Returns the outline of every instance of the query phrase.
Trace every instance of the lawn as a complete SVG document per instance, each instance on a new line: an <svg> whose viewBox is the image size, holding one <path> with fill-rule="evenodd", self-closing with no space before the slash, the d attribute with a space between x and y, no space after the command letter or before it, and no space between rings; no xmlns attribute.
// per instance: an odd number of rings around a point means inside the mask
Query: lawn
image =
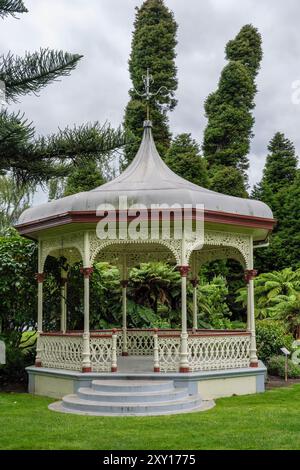
<svg viewBox="0 0 300 470"><path fill-rule="evenodd" d="M300 449L300 384L292 387L270 390L264 394L218 399L215 408L206 412L160 417L130 417L124 418L104 417L90 417L56 413L48 410L46 406L54 400L25 394L5 393L0 394L0 449L99 449L105 450L144 449L291 449Z"/></svg>

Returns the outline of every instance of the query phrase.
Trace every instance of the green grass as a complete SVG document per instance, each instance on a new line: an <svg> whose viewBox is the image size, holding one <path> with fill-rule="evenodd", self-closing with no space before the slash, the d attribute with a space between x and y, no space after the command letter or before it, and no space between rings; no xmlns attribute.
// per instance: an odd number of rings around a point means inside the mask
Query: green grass
<svg viewBox="0 0 300 470"><path fill-rule="evenodd" d="M90 417L56 413L48 410L46 406L54 400L48 398L32 396L27 394L0 394L0 449L105 449L109 450L140 449L285 449L300 449L300 384L289 388L282 388L269 391L264 394L219 399L214 409L205 412L159 417L129 417L125 418L111 417Z"/></svg>

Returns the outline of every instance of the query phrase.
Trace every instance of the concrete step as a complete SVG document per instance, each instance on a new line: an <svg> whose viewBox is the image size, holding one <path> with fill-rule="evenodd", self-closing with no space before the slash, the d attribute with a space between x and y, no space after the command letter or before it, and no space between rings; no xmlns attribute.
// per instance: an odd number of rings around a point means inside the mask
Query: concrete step
<svg viewBox="0 0 300 470"><path fill-rule="evenodd" d="M142 416L172 414L204 410L214 406L213 402L203 402L199 394L189 395L187 387L175 388L172 380L119 379L107 380L103 380L92 380L90 387L81 387L76 394L71 394L64 397L62 401L49 405L50 409L61 412L99 416Z"/></svg>
<svg viewBox="0 0 300 470"><path fill-rule="evenodd" d="M145 380L117 379L112 380L92 380L92 389L99 391L108 392L150 392L169 391L173 390L174 386L172 380L167 381L155 380Z"/></svg>
<svg viewBox="0 0 300 470"><path fill-rule="evenodd" d="M142 403L138 402L134 403L114 402L104 402L79 398L78 395L72 394L64 397L61 406L62 406L62 410L74 412L80 411L81 412L86 412L98 414L104 413L112 415L145 415L176 412L191 410L195 409L201 405L201 398L197 395L193 396L189 396L179 400L160 402Z"/></svg>
<svg viewBox="0 0 300 470"><path fill-rule="evenodd" d="M102 391L95 390L89 387L80 387L77 392L78 397L83 399L95 401L114 402L122 402L127 403L144 402L148 403L150 402L173 401L179 400L184 398L188 396L188 392L187 388L172 388L164 390L156 391L146 391L139 392L135 391L131 392L111 392L106 390Z"/></svg>

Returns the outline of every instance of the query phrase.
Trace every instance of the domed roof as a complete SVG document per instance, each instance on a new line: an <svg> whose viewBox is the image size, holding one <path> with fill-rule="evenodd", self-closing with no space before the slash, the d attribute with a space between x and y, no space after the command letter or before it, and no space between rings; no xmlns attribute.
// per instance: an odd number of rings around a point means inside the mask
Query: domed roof
<svg viewBox="0 0 300 470"><path fill-rule="evenodd" d="M128 207L133 204L145 206L150 209L152 204L165 204L172 205L177 203L181 205L188 204L194 207L203 203L205 211L213 211L245 216L250 216L260 218L273 219L272 210L263 202L235 197L218 193L196 185L175 174L163 161L157 151L152 135L151 122L147 120L144 124L144 133L142 142L135 158L125 171L113 180L91 191L83 192L33 207L24 211L18 220L18 225L28 224L72 212L95 212L100 204L111 204L118 210L120 196L127 196Z"/></svg>

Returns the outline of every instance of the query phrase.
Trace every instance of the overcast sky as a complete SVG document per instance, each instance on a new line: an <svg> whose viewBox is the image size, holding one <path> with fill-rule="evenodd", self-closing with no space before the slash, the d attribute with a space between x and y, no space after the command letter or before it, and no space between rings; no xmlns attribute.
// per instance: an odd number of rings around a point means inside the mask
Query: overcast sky
<svg viewBox="0 0 300 470"><path fill-rule="evenodd" d="M276 131L282 131L295 143L296 149L300 150L300 136L299 127L300 105L292 102L292 83L300 79L300 0L166 0L167 6L172 10L179 25L178 34L177 59L179 85L177 93L178 105L170 116L171 131L175 134L183 132L191 132L194 138L201 143L206 121L203 108L204 101L208 94L215 89L224 63L224 48L227 41L233 38L244 24L251 23L258 28L262 35L264 56L257 82L259 92L256 99L254 138L251 145L249 178L251 185L260 179L268 142ZM43 46L83 54L84 58L71 76L49 86L40 93L40 97L28 96L21 98L16 108L25 112L28 118L34 122L38 132L44 134L55 131L58 127L98 120L102 122L109 121L116 127L121 123L128 98L129 80L128 63L135 10L135 6L142 4L140 0L25 0L29 13L20 16L20 20L10 19L1 20L0 39L2 54L10 51L22 55L26 50L33 51Z"/></svg>

